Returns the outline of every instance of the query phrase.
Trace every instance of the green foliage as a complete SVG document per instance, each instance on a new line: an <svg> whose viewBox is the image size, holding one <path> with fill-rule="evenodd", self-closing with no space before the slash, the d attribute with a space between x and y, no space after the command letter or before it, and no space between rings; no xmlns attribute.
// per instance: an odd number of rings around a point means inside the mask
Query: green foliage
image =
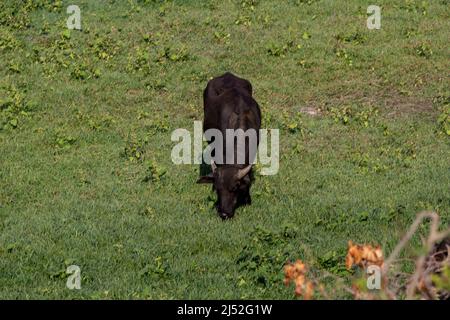
<svg viewBox="0 0 450 320"><path fill-rule="evenodd" d="M18 127L21 120L28 118L31 114L36 108L36 102L31 100L27 101L23 92L19 91L16 87L12 86L5 87L0 87L0 130L3 129L10 128L14 129Z"/></svg>
<svg viewBox="0 0 450 320"><path fill-rule="evenodd" d="M307 129L305 124L302 118L302 113L298 112L293 115L287 114L283 114L283 122L284 128L288 133L292 134L299 133L303 135L307 133Z"/></svg>
<svg viewBox="0 0 450 320"><path fill-rule="evenodd" d="M214 38L220 43L230 44L230 33L228 33L224 31L219 30L214 32Z"/></svg>
<svg viewBox="0 0 450 320"><path fill-rule="evenodd" d="M55 139L55 143L58 148L64 149L68 149L76 142L76 138L72 136L68 135L64 135L58 134Z"/></svg>
<svg viewBox="0 0 450 320"><path fill-rule="evenodd" d="M436 289L439 291L444 291L449 292L450 290L450 265L444 265L443 270L439 273L441 274L436 274L432 275L432 280L435 285Z"/></svg>
<svg viewBox="0 0 450 320"><path fill-rule="evenodd" d="M14 34L7 29L5 28L0 28L0 50L15 50L19 49L21 44L20 43L18 39L14 36Z"/></svg>
<svg viewBox="0 0 450 320"><path fill-rule="evenodd" d="M339 252L335 251L330 251L326 252L323 256L318 257L318 262L319 266L331 273L342 276L349 275L345 265L345 250L340 250Z"/></svg>
<svg viewBox="0 0 450 320"><path fill-rule="evenodd" d="M415 52L418 56L426 58L430 58L433 54L433 52L429 44L425 43L420 43L414 47Z"/></svg>
<svg viewBox="0 0 450 320"><path fill-rule="evenodd" d="M250 242L243 246L236 261L240 269L247 274L247 280L255 283L265 288L279 285L280 277L280 271L289 257L289 250L290 242L295 239L297 231L296 227L291 225L285 225L281 230L274 232L262 228L256 227L250 234Z"/></svg>
<svg viewBox="0 0 450 320"><path fill-rule="evenodd" d="M166 175L167 171L165 168L159 165L155 162L150 160L147 164L147 174L142 181L146 182L150 181L154 182L158 182L159 181Z"/></svg>
<svg viewBox="0 0 450 320"><path fill-rule="evenodd" d="M128 71L144 71L149 72L150 68L149 63L150 65L150 53L145 49L138 47L137 47L133 56L130 56L128 60L129 60L127 68Z"/></svg>
<svg viewBox="0 0 450 320"><path fill-rule="evenodd" d="M423 15L427 15L427 10L429 5L427 1L419 0L405 0L401 3L399 7L404 10L405 10L410 13L418 13Z"/></svg>
<svg viewBox="0 0 450 320"><path fill-rule="evenodd" d="M344 62L347 66L352 67L354 63L354 56L351 52L344 48L335 48L334 52L336 57Z"/></svg>
<svg viewBox="0 0 450 320"><path fill-rule="evenodd" d="M347 33L343 34L341 33L336 35L335 37L338 42L356 44L364 44L367 38L365 35L357 31L353 33Z"/></svg>
<svg viewBox="0 0 450 320"><path fill-rule="evenodd" d="M289 41L286 43L281 44L279 43L272 43L268 45L267 51L268 55L276 57L282 57L286 56L287 53L293 52L301 48L301 45L299 44L296 45L294 41Z"/></svg>
<svg viewBox="0 0 450 320"><path fill-rule="evenodd" d="M89 44L94 55L99 59L108 61L116 55L119 49L119 46L117 42L111 36L111 35L108 36L96 35L95 40Z"/></svg>
<svg viewBox="0 0 450 320"><path fill-rule="evenodd" d="M359 167L362 173L366 173L370 172L375 173L380 173L385 172L389 168L387 164L383 162L380 158L375 157L371 157L369 154L365 153L356 153L353 158L352 162Z"/></svg>
<svg viewBox="0 0 450 320"><path fill-rule="evenodd" d="M45 9L49 12L59 12L62 8L62 0L29 0L21 1L9 0L5 0L0 3L0 25L6 26L12 29L23 29L31 26L31 21L30 15L35 11L39 9Z"/></svg>
<svg viewBox="0 0 450 320"><path fill-rule="evenodd" d="M377 120L378 113L378 109L373 107L365 107L357 105L347 105L339 107L329 107L329 113L330 115L336 123L340 123L344 125L348 125L352 124L361 126L368 127L375 124Z"/></svg>
<svg viewBox="0 0 450 320"><path fill-rule="evenodd" d="M101 75L101 71L92 66L87 62L79 62L73 64L71 73L70 73L73 79L80 80L85 80L93 78L97 78Z"/></svg>
<svg viewBox="0 0 450 320"><path fill-rule="evenodd" d="M383 173L396 168L411 168L416 158L416 145L412 142L404 142L401 146L392 145L384 146L374 150L370 153L359 151L354 153L351 158L350 161L358 167L361 173Z"/></svg>
<svg viewBox="0 0 450 320"><path fill-rule="evenodd" d="M321 0L291 0L289 1L296 5L302 5L306 4L307 5L311 5L316 3L320 1Z"/></svg>
<svg viewBox="0 0 450 320"><path fill-rule="evenodd" d="M184 62L192 58L186 46L182 45L177 45L165 44L157 45L160 42L150 43L151 47L137 47L134 53L129 55L128 60L127 70L132 72L135 71L139 71L148 74L154 69L154 64L163 65L170 63L177 63Z"/></svg>
<svg viewBox="0 0 450 320"><path fill-rule="evenodd" d="M137 138L133 136L131 137L130 137L126 145L123 150L123 155L130 161L142 161L144 157L145 150L145 146L148 144L149 140L148 136L147 136L143 138Z"/></svg>
<svg viewBox="0 0 450 320"><path fill-rule="evenodd" d="M148 131L154 134L159 133L164 133L169 132L170 127L169 120L169 116L166 114L162 116L161 115L155 116L153 116L151 121L147 128Z"/></svg>
<svg viewBox="0 0 450 320"><path fill-rule="evenodd" d="M167 274L167 267L163 260L162 261L162 257L159 256L154 259L154 263L148 264L147 264L140 270L139 275L142 277L156 277L160 278L166 276Z"/></svg>
<svg viewBox="0 0 450 320"><path fill-rule="evenodd" d="M49 275L50 280L66 279L70 275L66 272L67 268L75 262L75 260L71 258L67 258L69 259L66 259L61 263L56 264L49 267L48 271Z"/></svg>
<svg viewBox="0 0 450 320"><path fill-rule="evenodd" d="M450 136L450 104L448 104L442 107L442 111L439 116L438 119L438 125L442 132L448 136Z"/></svg>

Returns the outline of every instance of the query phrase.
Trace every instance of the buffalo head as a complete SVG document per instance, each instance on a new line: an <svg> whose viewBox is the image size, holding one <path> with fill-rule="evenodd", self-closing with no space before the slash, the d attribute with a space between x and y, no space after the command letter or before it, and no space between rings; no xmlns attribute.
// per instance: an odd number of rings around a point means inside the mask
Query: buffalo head
<svg viewBox="0 0 450 320"><path fill-rule="evenodd" d="M250 173L252 166L251 164L242 168L237 166L227 165L223 165L217 166L212 160L211 162L212 174L207 176L202 176L196 183L212 183L218 197L216 207L220 217L224 219L233 217L235 209L240 205L245 204L250 204L250 188L251 182Z"/></svg>

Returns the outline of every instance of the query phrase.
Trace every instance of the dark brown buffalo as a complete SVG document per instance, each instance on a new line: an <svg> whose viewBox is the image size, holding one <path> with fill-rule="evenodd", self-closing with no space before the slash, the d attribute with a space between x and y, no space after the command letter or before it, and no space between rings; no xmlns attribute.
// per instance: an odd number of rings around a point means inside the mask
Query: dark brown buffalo
<svg viewBox="0 0 450 320"><path fill-rule="evenodd" d="M252 87L249 81L238 77L230 73L225 74L209 81L204 91L204 115L203 130L214 129L220 130L223 136L223 141L224 151L223 159L227 159L225 154L227 142L226 129L241 129L246 132L249 129L254 129L257 135L257 139L255 149L259 143L259 131L261 123L261 115L259 106L252 96ZM245 158L244 163L240 164L236 161L226 162L222 164L211 162L212 175L203 176L196 182L201 183L213 183L213 187L216 192L218 197L216 207L220 217L224 219L233 217L235 210L239 205L251 204L250 190L252 179L252 164L256 154L251 155L249 152L249 139L246 139ZM237 155L237 143L234 143L235 153Z"/></svg>

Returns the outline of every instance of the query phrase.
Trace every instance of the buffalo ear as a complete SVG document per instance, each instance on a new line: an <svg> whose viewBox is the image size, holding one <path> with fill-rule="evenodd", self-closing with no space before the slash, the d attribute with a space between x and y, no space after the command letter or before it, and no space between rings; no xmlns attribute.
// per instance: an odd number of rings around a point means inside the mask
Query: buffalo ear
<svg viewBox="0 0 450 320"><path fill-rule="evenodd" d="M214 177L209 175L207 176L202 176L198 179L196 183L200 184L209 183L213 183L214 181Z"/></svg>

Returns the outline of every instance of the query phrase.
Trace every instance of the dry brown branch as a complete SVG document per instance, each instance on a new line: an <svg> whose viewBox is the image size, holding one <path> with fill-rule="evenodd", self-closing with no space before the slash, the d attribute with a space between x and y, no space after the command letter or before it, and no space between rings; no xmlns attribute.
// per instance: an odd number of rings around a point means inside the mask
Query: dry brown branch
<svg viewBox="0 0 450 320"><path fill-rule="evenodd" d="M333 294L338 288L350 293L357 299L390 299L394 300L398 299L400 293L406 293L406 299L416 299L418 291L424 299L435 299L449 296L447 292L437 292L432 281L432 275L439 274L445 265L450 265L450 227L442 231L438 231L440 216L435 212L424 211L418 214L405 235L396 246L387 259L383 263L381 247L373 247L369 245L354 245L350 242L346 261L347 265L357 265L363 269L369 264L375 264L381 266L381 273L383 284L382 289L378 293L370 292L361 292L357 285L350 287L347 286L342 278L338 276L321 269L320 276L315 276L310 273L310 279L322 296L328 299L333 295L326 291L320 281L332 277L335 281L332 291ZM422 239L425 249L421 255L414 260L409 258L398 258L401 252L417 231L425 219L431 219L430 229L427 237ZM416 269L412 275L400 272L389 275L389 271L394 262L411 261L415 261ZM314 257L307 246L300 244L304 249L307 256ZM311 265L315 265L314 261Z"/></svg>
<svg viewBox="0 0 450 320"><path fill-rule="evenodd" d="M425 251L416 261L416 269L409 282L406 288L406 299L413 299L415 295L420 279L424 278L424 265L426 261L426 258L432 250L435 243L441 241L450 235L450 228L439 233L439 215L435 212L429 212L425 211L418 214L405 236L401 240L394 249L391 254L386 260L382 270L383 275L388 276L389 268L396 259L402 250L411 239L423 221L428 218L431 219L430 231L428 237L424 240L425 244ZM424 282L428 291L430 285L428 282Z"/></svg>

